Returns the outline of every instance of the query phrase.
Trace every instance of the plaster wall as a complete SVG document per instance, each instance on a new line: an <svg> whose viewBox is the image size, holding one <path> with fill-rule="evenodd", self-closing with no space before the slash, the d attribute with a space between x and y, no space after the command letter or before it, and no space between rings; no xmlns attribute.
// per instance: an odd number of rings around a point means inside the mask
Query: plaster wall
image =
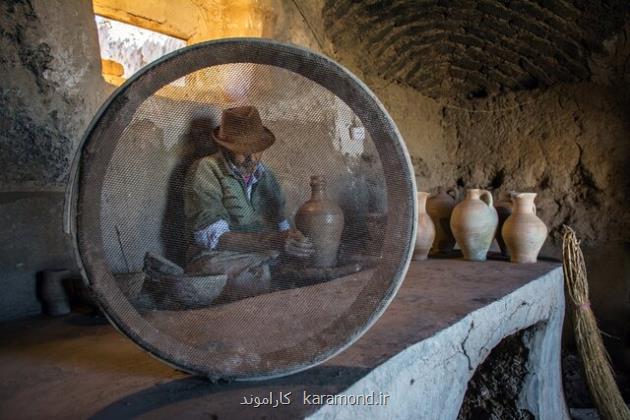
<svg viewBox="0 0 630 420"><path fill-rule="evenodd" d="M2 190L22 189L26 186L34 188L64 188L69 165L76 142L108 91L100 75L100 57L93 52L98 50L95 26L85 25L93 17L89 3L78 1L35 1L3 2L0 22L3 32L0 41L3 54L2 73L11 77L3 77L0 83L0 105L3 129L0 134L3 146L0 150L0 164L4 169L0 175Z"/></svg>
<svg viewBox="0 0 630 420"><path fill-rule="evenodd" d="M76 146L86 126L110 90L101 79L96 33L90 3L82 1L8 1L0 3L0 48L2 52L0 71L4 76L0 81L0 165L3 169L0 174L0 230L3 234L0 250L0 320L39 313L41 309L36 296L36 273L41 270L69 267L73 265L62 232L63 196L70 163Z"/></svg>

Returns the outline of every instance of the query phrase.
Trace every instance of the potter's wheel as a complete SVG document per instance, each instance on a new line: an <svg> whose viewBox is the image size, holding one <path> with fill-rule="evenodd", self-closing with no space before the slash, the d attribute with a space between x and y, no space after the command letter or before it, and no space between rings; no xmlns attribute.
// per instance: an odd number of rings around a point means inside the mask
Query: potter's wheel
<svg viewBox="0 0 630 420"><path fill-rule="evenodd" d="M145 350L181 370L214 378L255 379L285 375L309 368L333 356L359 338L380 317L400 286L410 260L415 234L415 181L409 157L394 123L374 94L349 72L326 57L296 47L258 39L231 39L194 45L175 52L144 68L118 89L96 115L79 148L67 201L67 231L71 234L84 279L105 314L118 329ZM263 123L276 137L276 142L264 153L263 162L276 179L285 197L286 220L294 227L296 212L310 197L309 177L316 174L326 180L326 196L342 210L345 222L339 241L338 260L331 269L346 268L305 282L280 280L274 287L241 295L232 292L224 276L191 275L182 271L193 238L183 204L191 167L217 150L209 135L219 123L222 109L251 104L259 110ZM260 259L273 275L282 272L283 257L276 252ZM157 256L151 269L147 269L147 253Z"/></svg>

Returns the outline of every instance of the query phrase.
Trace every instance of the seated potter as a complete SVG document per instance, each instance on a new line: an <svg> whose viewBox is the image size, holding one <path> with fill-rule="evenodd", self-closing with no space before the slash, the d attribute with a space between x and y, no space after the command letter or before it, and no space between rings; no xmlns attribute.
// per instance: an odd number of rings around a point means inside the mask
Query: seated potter
<svg viewBox="0 0 630 420"><path fill-rule="evenodd" d="M223 112L220 126L213 131L214 140L221 147L219 152L196 161L188 172L184 194L184 205L188 226L194 238L193 244L189 250L186 272L198 274L228 274L228 282L223 294L229 298L239 298L266 292L270 289L271 282L269 264L282 253L293 257L308 258L314 253L313 244L298 231L290 229L285 212L285 196L272 170L261 162L262 153L276 141L273 133L263 125L256 107L247 106L228 109Z"/></svg>

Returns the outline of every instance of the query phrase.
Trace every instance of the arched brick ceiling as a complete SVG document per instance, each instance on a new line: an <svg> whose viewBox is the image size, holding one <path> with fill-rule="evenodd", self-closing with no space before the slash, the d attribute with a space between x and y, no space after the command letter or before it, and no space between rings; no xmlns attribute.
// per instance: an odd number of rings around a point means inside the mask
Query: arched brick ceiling
<svg viewBox="0 0 630 420"><path fill-rule="evenodd" d="M601 51L603 41L622 27L630 0L443 0L439 1L415 0L326 0L324 11L325 27L333 42L351 49L364 58L359 60L364 71L377 73L386 79L409 85L432 97L480 97L507 91L530 89L562 82L573 82L590 79L588 60L591 53Z"/></svg>

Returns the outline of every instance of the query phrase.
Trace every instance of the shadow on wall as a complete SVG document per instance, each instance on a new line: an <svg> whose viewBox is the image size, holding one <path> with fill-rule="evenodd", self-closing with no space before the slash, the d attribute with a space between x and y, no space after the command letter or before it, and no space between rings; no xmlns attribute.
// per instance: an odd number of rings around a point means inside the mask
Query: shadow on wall
<svg viewBox="0 0 630 420"><path fill-rule="evenodd" d="M120 137L104 180L101 206L101 219L106 259L111 270L115 273L141 271L145 253L151 251L167 257L178 263L182 262L189 241L186 233L182 193L187 170L194 161L217 150L211 139L210 131L216 124L212 115L217 108L188 103L176 110L194 115L189 118L171 118L168 111L173 112L171 102L153 98L150 102L149 112L140 111L135 119ZM203 111L208 115L198 116Z"/></svg>
<svg viewBox="0 0 630 420"><path fill-rule="evenodd" d="M168 182L165 213L161 229L160 236L164 249L165 257L181 265L185 265L185 254L190 241L190 235L181 224L185 219L183 203L183 194L185 179L190 167L195 161L218 151L218 147L212 139L213 120L209 118L192 118L188 131L182 135L177 147L178 162L173 169Z"/></svg>

